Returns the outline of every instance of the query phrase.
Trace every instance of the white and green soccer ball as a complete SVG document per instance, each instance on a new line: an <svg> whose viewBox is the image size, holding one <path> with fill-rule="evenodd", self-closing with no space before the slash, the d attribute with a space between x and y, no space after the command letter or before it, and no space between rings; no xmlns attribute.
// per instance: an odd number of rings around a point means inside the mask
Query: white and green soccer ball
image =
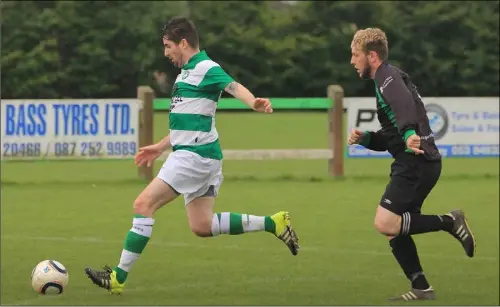
<svg viewBox="0 0 500 307"><path fill-rule="evenodd" d="M57 261L53 260L44 260L37 264L33 270L31 276L31 281L33 289L37 292L41 294L53 294L57 295L63 293L63 290L67 287L69 279L69 275L66 269L62 264Z"/></svg>

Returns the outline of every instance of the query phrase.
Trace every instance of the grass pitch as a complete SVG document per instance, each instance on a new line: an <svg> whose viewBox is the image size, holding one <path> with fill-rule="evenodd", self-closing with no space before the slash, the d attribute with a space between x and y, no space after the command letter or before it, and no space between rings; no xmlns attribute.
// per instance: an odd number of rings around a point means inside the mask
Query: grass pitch
<svg viewBox="0 0 500 307"><path fill-rule="evenodd" d="M387 182L391 159L346 159L346 180L333 180L327 176L327 161L224 161L225 180L215 210L267 215L283 209L291 211L293 223L300 237L302 249L298 257L293 257L285 246L270 234L259 233L211 238L197 238L189 231L182 199L178 199L157 213L152 239L130 275L124 295L116 297L93 285L82 272L85 266L115 265L119 258L124 238L131 225L133 200L146 184L137 179L137 171L131 161L2 162L1 228L1 305L388 305L386 298L408 290L408 284L392 255L387 241L373 229L373 218L377 204ZM443 213L461 207L466 213L478 243L475 259L467 258L458 242L446 233L434 233L415 236L424 270L437 292L438 301L425 303L437 305L499 305L499 224L498 159L454 159L445 159L442 179L424 205L424 213ZM326 114L275 114L271 115L222 113L218 115L218 128L225 149L281 148L327 148ZM32 268L42 259L55 259L67 266L70 276L69 286L60 297L47 297L36 294L31 288L29 278ZM168 129L167 114L158 114L155 119L156 140Z"/></svg>

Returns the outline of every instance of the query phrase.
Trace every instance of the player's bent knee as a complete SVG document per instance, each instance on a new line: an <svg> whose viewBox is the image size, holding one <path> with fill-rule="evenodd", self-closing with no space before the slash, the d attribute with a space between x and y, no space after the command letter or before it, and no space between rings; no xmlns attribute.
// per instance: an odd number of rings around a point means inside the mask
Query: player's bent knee
<svg viewBox="0 0 500 307"><path fill-rule="evenodd" d="M200 237L208 237L212 236L212 225L213 213L214 197L199 197L190 202L186 207L190 229L196 235Z"/></svg>
<svg viewBox="0 0 500 307"><path fill-rule="evenodd" d="M152 213L152 209L147 199L143 197L138 197L134 202L133 206L134 212L134 214L138 214L146 216L151 216L153 212Z"/></svg>
<svg viewBox="0 0 500 307"><path fill-rule="evenodd" d="M384 235L389 236L396 236L400 233L401 220L401 216L379 205L377 209L377 212L375 216L374 224L377 231Z"/></svg>
<svg viewBox="0 0 500 307"><path fill-rule="evenodd" d="M377 231L386 236L396 236L399 234L399 230L397 222L393 221L395 220L393 219L388 218L377 216L375 218L374 224Z"/></svg>
<svg viewBox="0 0 500 307"><path fill-rule="evenodd" d="M210 237L212 236L211 225L211 221L207 221L209 222L203 222L201 223L199 222L195 224L191 224L190 226L191 230L196 236L201 237Z"/></svg>

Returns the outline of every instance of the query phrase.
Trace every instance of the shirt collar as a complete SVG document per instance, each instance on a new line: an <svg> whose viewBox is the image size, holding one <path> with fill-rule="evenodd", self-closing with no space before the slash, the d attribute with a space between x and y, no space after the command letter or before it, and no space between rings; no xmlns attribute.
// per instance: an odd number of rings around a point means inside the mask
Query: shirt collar
<svg viewBox="0 0 500 307"><path fill-rule="evenodd" d="M192 63L197 62L198 62L200 58L208 57L205 50L201 50L201 51L192 56L188 61L182 68L182 69L186 69L188 67L192 65Z"/></svg>

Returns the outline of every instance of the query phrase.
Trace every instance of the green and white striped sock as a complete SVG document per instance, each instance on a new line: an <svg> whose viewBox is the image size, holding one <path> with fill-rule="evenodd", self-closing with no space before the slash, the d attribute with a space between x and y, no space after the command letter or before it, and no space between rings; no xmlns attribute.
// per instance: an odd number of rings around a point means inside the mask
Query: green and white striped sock
<svg viewBox="0 0 500 307"><path fill-rule="evenodd" d="M133 220L133 225L126 237L118 266L115 267L118 282L123 283L126 281L128 273L137 260L147 244L151 236L154 223L154 219L143 216L144 215L135 214Z"/></svg>
<svg viewBox="0 0 500 307"><path fill-rule="evenodd" d="M274 233L275 231L275 224L270 216L259 216L244 214L225 212L220 213L216 213L213 215L211 228L212 236L217 236L222 234L237 235L249 232L253 232L264 231Z"/></svg>

